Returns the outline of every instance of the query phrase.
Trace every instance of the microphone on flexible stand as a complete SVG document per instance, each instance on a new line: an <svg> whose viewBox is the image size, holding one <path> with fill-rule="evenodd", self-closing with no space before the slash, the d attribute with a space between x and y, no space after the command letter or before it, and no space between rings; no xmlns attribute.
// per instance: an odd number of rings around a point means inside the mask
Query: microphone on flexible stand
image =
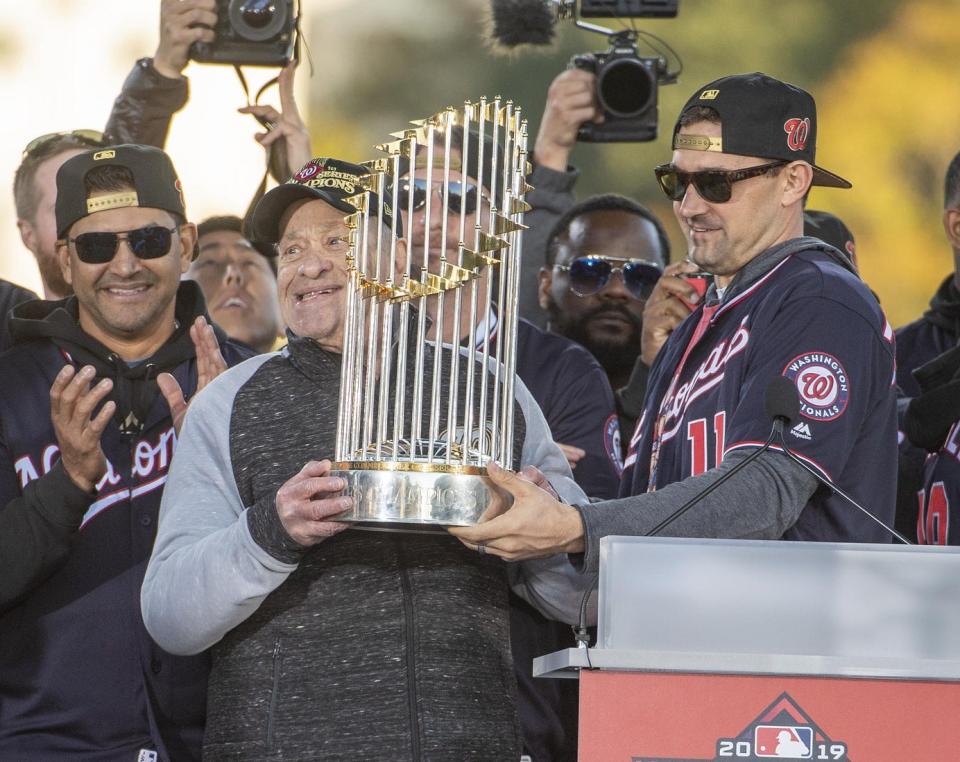
<svg viewBox="0 0 960 762"><path fill-rule="evenodd" d="M912 545L910 541L896 530L885 523L873 513L861 505L839 487L806 463L792 452L785 441L783 429L780 429L778 442L785 455L811 475L835 494L841 497L875 522L903 544ZM777 376L768 387L768 394L775 394L784 398L792 397L799 412L799 393L793 382L782 376Z"/></svg>
<svg viewBox="0 0 960 762"><path fill-rule="evenodd" d="M654 536L674 522L701 500L769 449L778 438L783 441L784 426L790 424L799 417L800 409L799 398L795 388L787 379L778 376L766 387L764 399L764 411L773 421L770 435L764 444L714 482L682 505L643 536ZM598 583L599 575L581 599L579 622L574 629L574 635L579 648L589 648L589 635L586 623L588 598ZM779 381L786 381L789 389L784 387Z"/></svg>
<svg viewBox="0 0 960 762"><path fill-rule="evenodd" d="M764 444L710 485L685 503L645 534L645 536L654 536L678 519L693 506L720 486L731 477L756 459L772 446L778 437L782 442L784 427L798 418L800 410L799 397L788 380L789 391L776 381L783 377L777 377L765 388L764 407L766 415L774 421L770 435Z"/></svg>

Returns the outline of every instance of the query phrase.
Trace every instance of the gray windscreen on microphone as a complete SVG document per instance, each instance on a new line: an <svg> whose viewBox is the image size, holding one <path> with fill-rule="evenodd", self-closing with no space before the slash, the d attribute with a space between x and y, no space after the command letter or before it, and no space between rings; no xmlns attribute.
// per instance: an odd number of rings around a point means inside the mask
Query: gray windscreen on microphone
<svg viewBox="0 0 960 762"><path fill-rule="evenodd" d="M799 394L795 385L791 380L783 376L776 376L768 385L765 392L764 409L767 416L772 420L785 419L787 427L796 421L800 414L800 403Z"/></svg>
<svg viewBox="0 0 960 762"><path fill-rule="evenodd" d="M492 26L491 35L497 44L509 48L525 44L534 45L549 45L553 40L556 15L546 0L491 0Z"/></svg>

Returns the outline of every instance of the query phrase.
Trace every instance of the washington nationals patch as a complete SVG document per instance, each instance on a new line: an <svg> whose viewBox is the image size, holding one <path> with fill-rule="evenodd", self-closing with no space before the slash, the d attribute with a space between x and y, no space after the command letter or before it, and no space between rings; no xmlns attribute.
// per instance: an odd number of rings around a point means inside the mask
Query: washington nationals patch
<svg viewBox="0 0 960 762"><path fill-rule="evenodd" d="M793 381L799 393L801 414L807 418L820 421L834 420L843 414L849 401L849 379L841 363L833 355L817 352L811 352L797 356L786 365L782 374Z"/></svg>

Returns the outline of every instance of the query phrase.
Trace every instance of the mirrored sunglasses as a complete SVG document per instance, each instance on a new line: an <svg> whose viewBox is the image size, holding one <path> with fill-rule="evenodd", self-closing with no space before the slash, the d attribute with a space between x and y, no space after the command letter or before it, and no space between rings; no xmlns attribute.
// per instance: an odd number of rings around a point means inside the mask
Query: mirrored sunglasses
<svg viewBox="0 0 960 762"><path fill-rule="evenodd" d="M639 300L646 300L650 295L662 272L658 265L644 260L613 260L624 264L614 265L606 258L595 256L584 256L572 260L569 265L555 265L556 269L566 272L569 277L569 289L579 296L583 297L595 294L605 287L614 273L619 272L626 288L633 297Z"/></svg>
<svg viewBox="0 0 960 762"><path fill-rule="evenodd" d="M762 175L790 162L783 160L756 166L732 171L714 170L707 170L695 172L683 172L678 170L671 164L661 165L655 168L655 174L661 189L667 197L673 201L681 201L685 196L688 186L692 183L701 197L706 201L712 203L724 203L730 200L734 183Z"/></svg>
<svg viewBox="0 0 960 762"><path fill-rule="evenodd" d="M68 240L75 245L78 257L83 262L89 264L102 264L110 262L117 252L120 240L125 240L133 253L140 259L156 259L164 256L170 251L173 233L177 231L177 227L167 228L155 225L150 225L141 228L124 232L87 232Z"/></svg>

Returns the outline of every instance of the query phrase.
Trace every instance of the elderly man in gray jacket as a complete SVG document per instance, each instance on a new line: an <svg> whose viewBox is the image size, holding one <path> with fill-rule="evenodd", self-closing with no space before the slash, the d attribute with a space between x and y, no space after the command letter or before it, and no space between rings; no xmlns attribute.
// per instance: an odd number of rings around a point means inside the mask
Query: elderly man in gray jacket
<svg viewBox="0 0 960 762"><path fill-rule="evenodd" d="M210 759L520 759L520 746L508 614L508 592L511 588L547 615L573 622L588 579L578 578L564 556L513 565L469 550L451 536L362 532L332 520L351 503L323 456L334 451L347 282L344 201L367 170L345 162L315 159L313 168L267 194L254 215L254 237L278 242L278 288L291 343L283 351L259 356L218 378L190 407L166 487L158 536L142 590L143 621L157 642L174 653L212 652L204 755ZM522 465L537 467L567 502L583 499L538 407L518 380L514 451ZM330 183L305 183L319 173L330 173Z"/></svg>

